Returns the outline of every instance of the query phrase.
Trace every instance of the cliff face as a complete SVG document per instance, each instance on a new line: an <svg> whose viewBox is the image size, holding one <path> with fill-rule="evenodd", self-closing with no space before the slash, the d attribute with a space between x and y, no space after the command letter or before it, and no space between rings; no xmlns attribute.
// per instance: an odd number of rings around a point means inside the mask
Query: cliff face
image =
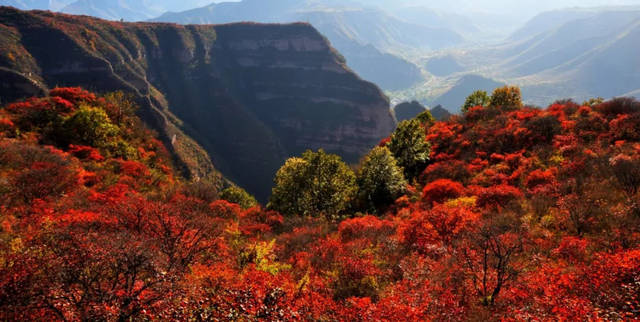
<svg viewBox="0 0 640 322"><path fill-rule="evenodd" d="M0 12L0 98L4 101L41 92L56 86L80 86L99 91L123 90L134 93L143 108L140 115L157 130L173 150L178 160L192 176L203 177L219 171L263 200L268 196L273 175L285 159L308 148L321 148L342 155L347 161L354 162L381 138L389 134L394 126L386 98L374 84L363 81L346 67L343 60L317 31L307 24L274 25L242 24L195 26L141 23L116 23L91 18L36 11L26 12L4 7Z"/></svg>

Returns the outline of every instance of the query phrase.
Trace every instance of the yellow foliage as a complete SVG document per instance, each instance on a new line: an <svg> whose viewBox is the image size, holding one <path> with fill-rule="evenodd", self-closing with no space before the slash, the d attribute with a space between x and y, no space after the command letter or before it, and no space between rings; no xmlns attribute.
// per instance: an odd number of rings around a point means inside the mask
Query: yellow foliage
<svg viewBox="0 0 640 322"><path fill-rule="evenodd" d="M445 203L446 206L453 208L470 208L475 206L477 199L477 197L473 196L469 197L462 197L455 199L450 200Z"/></svg>
<svg viewBox="0 0 640 322"><path fill-rule="evenodd" d="M20 252L23 250L24 246L23 242L21 238L14 238L10 243L10 248L11 252L15 253Z"/></svg>
<svg viewBox="0 0 640 322"><path fill-rule="evenodd" d="M267 272L274 275L283 270L291 269L291 266L287 264L283 264L276 261L275 258L274 249L276 240L274 239L270 242L262 242L256 245L254 250L255 252L255 259L256 269L262 271Z"/></svg>
<svg viewBox="0 0 640 322"><path fill-rule="evenodd" d="M558 154L554 154L549 160L552 164L556 164L557 165L562 164L565 160L565 159L562 155Z"/></svg>

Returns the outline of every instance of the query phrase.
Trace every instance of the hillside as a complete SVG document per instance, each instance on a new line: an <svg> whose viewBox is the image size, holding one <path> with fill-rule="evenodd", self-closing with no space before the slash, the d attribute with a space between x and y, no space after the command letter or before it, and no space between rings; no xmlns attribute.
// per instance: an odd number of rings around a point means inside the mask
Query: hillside
<svg viewBox="0 0 640 322"><path fill-rule="evenodd" d="M577 8L565 9L549 11L541 13L532 18L521 27L509 36L509 40L514 41L521 41L537 35L543 33L551 31L565 24L566 22L591 17L597 14L598 10L597 9Z"/></svg>
<svg viewBox="0 0 640 322"><path fill-rule="evenodd" d="M102 96L77 88L57 88L44 95L0 107L0 320L283 320L363 321L504 320L638 320L640 286L640 102L624 98L584 107L569 101L542 109L506 106L472 107L466 114L438 123L425 114L419 120L403 121L390 137L368 153L355 172L334 155L310 151L289 160L280 169L269 209L258 206L239 190L227 190L219 195L199 184L185 184L170 166L169 154L132 113L132 103L116 93ZM398 166L415 164L411 173ZM300 203L278 203L292 198ZM293 206L302 212L288 213Z"/></svg>
<svg viewBox="0 0 640 322"><path fill-rule="evenodd" d="M184 26L144 23L137 24L112 22L91 18L35 11L26 12L0 7L0 35L3 46L0 55L1 88L0 98L4 102L31 95L41 95L54 86L80 86L101 91L123 90L134 94L142 108L140 114L160 135L177 157L178 161L192 177L201 178L216 172L212 164L227 177L263 200L268 196L274 172L285 159L308 148L322 148L341 155L351 162L355 162L394 127L387 100L376 86L361 80L345 66L339 55L316 30L306 24L279 25L237 24L214 26Z"/></svg>

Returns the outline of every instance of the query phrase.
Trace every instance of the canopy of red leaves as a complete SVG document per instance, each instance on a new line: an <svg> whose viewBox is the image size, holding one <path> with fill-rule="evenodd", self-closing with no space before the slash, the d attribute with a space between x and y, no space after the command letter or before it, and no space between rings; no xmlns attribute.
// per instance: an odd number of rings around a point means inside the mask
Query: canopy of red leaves
<svg viewBox="0 0 640 322"><path fill-rule="evenodd" d="M167 150L134 116L113 113L119 109L103 97L78 88L52 89L50 96L12 103L0 110L0 320L214 320L269 321L328 320L332 321L501 320L636 320L640 318L640 176L640 104L630 99L618 99L591 107L568 102L555 104L544 110L525 107L517 110L488 107L472 107L465 115L424 127L432 149L432 157L419 179L382 215L355 214L336 223L320 218L287 217L259 206L250 209L194 191L174 173ZM60 143L51 137L52 125L74 114L82 104L103 109L121 133L102 146Z"/></svg>

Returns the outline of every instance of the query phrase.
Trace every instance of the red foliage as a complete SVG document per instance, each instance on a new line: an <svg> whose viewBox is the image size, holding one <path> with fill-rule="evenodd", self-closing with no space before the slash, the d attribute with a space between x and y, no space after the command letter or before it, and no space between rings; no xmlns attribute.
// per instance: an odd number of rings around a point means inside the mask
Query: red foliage
<svg viewBox="0 0 640 322"><path fill-rule="evenodd" d="M518 188L505 184L485 188L479 187L473 188L475 194L478 198L476 204L480 207L492 209L500 209L505 207L512 201L522 198L523 196L522 192Z"/></svg>
<svg viewBox="0 0 640 322"><path fill-rule="evenodd" d="M98 99L95 94L78 87L70 87L66 88L55 88L51 90L49 94L54 100L54 102L59 102L66 106L71 107L78 104L83 102L90 103L94 102Z"/></svg>
<svg viewBox="0 0 640 322"><path fill-rule="evenodd" d="M529 108L508 111L498 108L474 107L463 116L436 123L426 131L432 147L432 163L422 171L421 179L381 217L349 213L337 224L321 218L286 217L259 206L249 209L216 198L214 186L201 195L183 186L182 179L173 180L169 151L146 130L126 128L118 139L126 151L91 146L59 145L65 150L39 145L52 139L44 134L85 102L112 112L119 109L95 95L78 88L53 89L50 97L29 99L0 110L0 197L0 320L323 320L337 321L528 320L638 320L640 316L640 166L639 105L631 100L619 100L584 108L570 102L559 102L544 110ZM65 28L89 18L62 16ZM94 37L98 31L89 30L71 36ZM123 124L141 124L133 115Z"/></svg>
<svg viewBox="0 0 640 322"><path fill-rule="evenodd" d="M373 240L377 240L384 239L391 235L395 232L395 226L392 222L385 220L381 220L373 216L366 216L363 217L345 220L338 226L338 232L342 241L347 242L362 238Z"/></svg>
<svg viewBox="0 0 640 322"><path fill-rule="evenodd" d="M6 118L1 118L0 116L0 132L5 132L14 129L15 125L10 119Z"/></svg>
<svg viewBox="0 0 640 322"><path fill-rule="evenodd" d="M142 163L137 161L132 161L118 160L120 171L121 174L135 178L139 178L149 176L150 174L148 167Z"/></svg>
<svg viewBox="0 0 640 322"><path fill-rule="evenodd" d="M464 191L464 187L460 183L447 179L439 179L428 184L423 190L423 200L428 203L442 203L450 199L454 199L459 197L463 195Z"/></svg>
<svg viewBox="0 0 640 322"><path fill-rule="evenodd" d="M69 145L69 152L76 157L80 159L83 159L95 161L103 161L104 158L97 149L89 146L85 146Z"/></svg>
<svg viewBox="0 0 640 322"><path fill-rule="evenodd" d="M242 213L242 209L239 205L223 200L219 200L212 202L209 206L211 210L215 216L227 219L239 218Z"/></svg>
<svg viewBox="0 0 640 322"><path fill-rule="evenodd" d="M588 245L588 241L584 239L570 236L571 237L564 237L557 248L552 252L556 255L571 261L581 260L584 259L585 253Z"/></svg>

